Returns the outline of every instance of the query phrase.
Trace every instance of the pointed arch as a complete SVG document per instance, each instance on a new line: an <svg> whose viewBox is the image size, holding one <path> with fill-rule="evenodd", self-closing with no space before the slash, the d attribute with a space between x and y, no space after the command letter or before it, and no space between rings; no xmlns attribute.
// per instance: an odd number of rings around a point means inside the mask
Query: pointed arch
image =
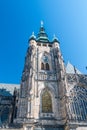
<svg viewBox="0 0 87 130"><path fill-rule="evenodd" d="M7 105L5 108L3 108L1 115L1 122L3 123L7 123L9 119L9 111L10 113L9 108Z"/></svg>
<svg viewBox="0 0 87 130"><path fill-rule="evenodd" d="M49 94L48 90L45 90L42 95L42 112L45 113L51 113L52 111L52 99L50 93Z"/></svg>
<svg viewBox="0 0 87 130"><path fill-rule="evenodd" d="M41 70L44 70L44 63L41 63Z"/></svg>
<svg viewBox="0 0 87 130"><path fill-rule="evenodd" d="M46 70L50 70L49 64L47 62L46 65Z"/></svg>

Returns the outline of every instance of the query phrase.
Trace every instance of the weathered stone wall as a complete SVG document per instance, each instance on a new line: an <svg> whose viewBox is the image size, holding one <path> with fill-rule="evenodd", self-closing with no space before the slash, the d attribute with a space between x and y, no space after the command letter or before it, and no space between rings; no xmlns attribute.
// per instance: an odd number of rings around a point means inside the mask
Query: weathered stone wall
<svg viewBox="0 0 87 130"><path fill-rule="evenodd" d="M23 128L19 129L21 128L12 129L14 128L0 128L0 130L23 130Z"/></svg>
<svg viewBox="0 0 87 130"><path fill-rule="evenodd" d="M75 129L77 130L87 130L87 127L79 127L77 128Z"/></svg>

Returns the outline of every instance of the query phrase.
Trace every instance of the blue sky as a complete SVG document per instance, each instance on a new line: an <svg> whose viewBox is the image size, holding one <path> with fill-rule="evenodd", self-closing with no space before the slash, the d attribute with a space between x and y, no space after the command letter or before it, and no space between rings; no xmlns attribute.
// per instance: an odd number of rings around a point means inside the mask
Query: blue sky
<svg viewBox="0 0 87 130"><path fill-rule="evenodd" d="M66 64L69 61L78 68L81 72L86 73L87 73L87 71L85 68L87 65L87 0L0 0L0 82L3 83L20 83L22 72L23 69L25 56L28 45L28 40L30 36L33 31L37 34L39 30L40 26L40 21L43 20L45 29L48 35L50 40L52 40L54 33L59 38L61 50Z"/></svg>

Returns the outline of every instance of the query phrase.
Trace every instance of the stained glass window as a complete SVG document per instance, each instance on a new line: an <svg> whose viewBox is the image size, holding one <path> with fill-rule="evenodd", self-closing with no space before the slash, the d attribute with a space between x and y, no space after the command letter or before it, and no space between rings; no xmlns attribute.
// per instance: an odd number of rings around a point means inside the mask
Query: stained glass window
<svg viewBox="0 0 87 130"><path fill-rule="evenodd" d="M3 110L1 114L1 122L4 123L8 122L9 112L9 108L7 107L5 108L3 108Z"/></svg>
<svg viewBox="0 0 87 130"><path fill-rule="evenodd" d="M52 111L52 101L50 93L47 91L45 91L42 96L42 112L45 113L51 113Z"/></svg>
<svg viewBox="0 0 87 130"><path fill-rule="evenodd" d="M75 86L70 92L70 98L69 96L70 100L69 98L70 105L69 103L69 108L71 111L69 114L69 118L71 114L72 116L73 121L75 119L79 121L82 120L86 120L87 118L87 109L86 111L87 107L87 94L86 96L87 92L87 88L86 90L83 86L83 88L78 86Z"/></svg>

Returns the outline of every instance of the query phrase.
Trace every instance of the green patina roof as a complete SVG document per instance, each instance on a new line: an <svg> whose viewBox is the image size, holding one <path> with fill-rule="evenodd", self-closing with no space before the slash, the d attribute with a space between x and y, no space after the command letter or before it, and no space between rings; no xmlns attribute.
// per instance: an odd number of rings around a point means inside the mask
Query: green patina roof
<svg viewBox="0 0 87 130"><path fill-rule="evenodd" d="M55 35L54 33L53 41L51 42L58 42L59 43L58 39Z"/></svg>
<svg viewBox="0 0 87 130"><path fill-rule="evenodd" d="M36 35L35 37L34 32L32 32L32 34L29 39L29 41L32 40L36 40Z"/></svg>
<svg viewBox="0 0 87 130"><path fill-rule="evenodd" d="M52 42L50 42L48 36L45 31L45 29L43 25L43 22L41 22L41 26L38 34L37 37L34 35L34 31L32 34L29 39L29 41L32 40L34 40L38 42L47 43L51 43L51 44L55 42L58 42L59 44L58 38L54 35Z"/></svg>
<svg viewBox="0 0 87 130"><path fill-rule="evenodd" d="M41 25L40 30L37 36L37 40L36 38L37 42L41 42L45 43L49 42L49 40L44 28L43 25Z"/></svg>

